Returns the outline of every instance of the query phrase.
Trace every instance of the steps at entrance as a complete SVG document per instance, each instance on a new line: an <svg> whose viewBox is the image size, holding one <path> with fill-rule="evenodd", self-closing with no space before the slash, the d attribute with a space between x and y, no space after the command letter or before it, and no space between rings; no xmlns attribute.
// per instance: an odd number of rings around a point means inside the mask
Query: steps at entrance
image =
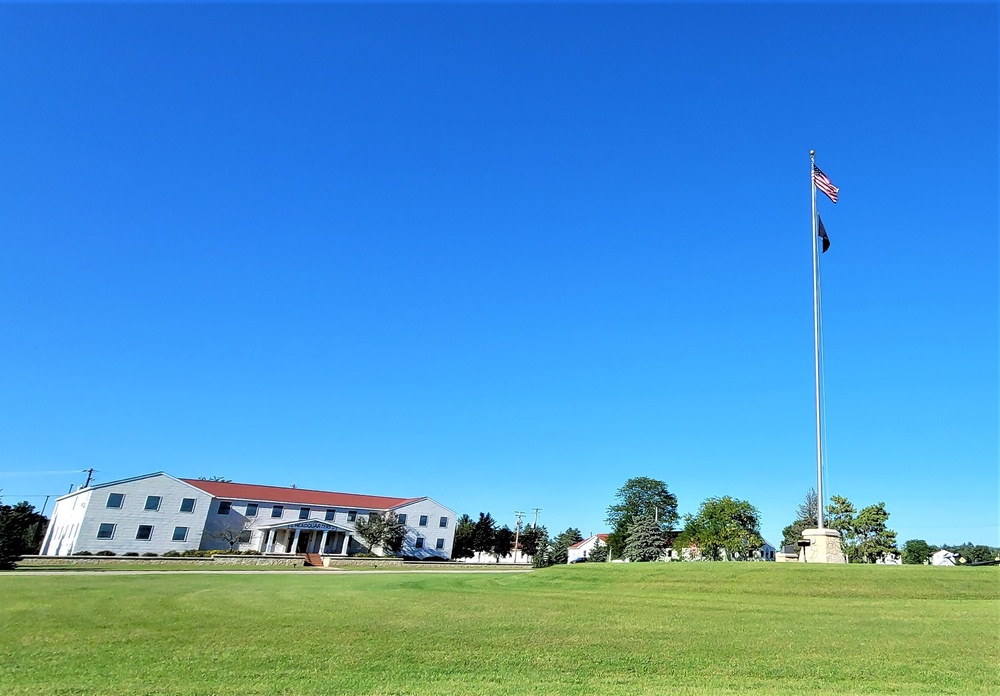
<svg viewBox="0 0 1000 696"><path fill-rule="evenodd" d="M312 566L322 567L323 563L320 554L312 553L303 554L305 558L305 565Z"/></svg>

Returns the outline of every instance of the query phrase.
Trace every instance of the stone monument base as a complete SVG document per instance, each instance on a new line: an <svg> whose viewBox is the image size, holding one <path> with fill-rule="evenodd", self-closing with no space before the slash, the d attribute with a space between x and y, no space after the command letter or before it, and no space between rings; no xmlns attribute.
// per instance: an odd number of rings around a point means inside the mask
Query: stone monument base
<svg viewBox="0 0 1000 696"><path fill-rule="evenodd" d="M815 528L803 530L802 535L804 539L810 541L809 545L801 548L799 556L802 562L811 563L846 563L847 561L841 547L841 537L837 530L826 528L820 529Z"/></svg>

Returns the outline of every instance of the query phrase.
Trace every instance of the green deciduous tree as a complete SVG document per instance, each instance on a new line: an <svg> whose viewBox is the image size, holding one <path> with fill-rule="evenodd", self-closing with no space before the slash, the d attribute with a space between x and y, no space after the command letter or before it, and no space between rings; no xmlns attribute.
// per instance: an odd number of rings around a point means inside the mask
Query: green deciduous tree
<svg viewBox="0 0 1000 696"><path fill-rule="evenodd" d="M970 542L967 542L960 546L946 547L964 559L967 564L972 563L986 562L994 559L997 555L997 550L991 547L984 545L975 545Z"/></svg>
<svg viewBox="0 0 1000 696"><path fill-rule="evenodd" d="M856 508L849 500L841 496L833 495L826 509L826 526L839 532L841 536L841 546L848 562L855 562L859 559L855 531L855 520Z"/></svg>
<svg viewBox="0 0 1000 696"><path fill-rule="evenodd" d="M854 521L854 532L858 558L864 563L874 563L887 555L897 553L896 540L896 532L886 528L889 514L886 510L883 501L865 508L860 511Z"/></svg>
<svg viewBox="0 0 1000 696"><path fill-rule="evenodd" d="M368 553L371 553L375 546L380 546L384 555L398 552L401 548L405 533L405 528L393 511L388 511L384 513L372 512L366 516L358 517L355 523L355 533L368 544Z"/></svg>
<svg viewBox="0 0 1000 696"><path fill-rule="evenodd" d="M633 522L629 529L624 550L624 557L633 562L647 562L660 560L668 545L661 524L652 517L640 517Z"/></svg>
<svg viewBox="0 0 1000 696"><path fill-rule="evenodd" d="M499 559L510 554L514 548L515 534L509 527L505 525L494 532L493 545L490 551L499 564Z"/></svg>
<svg viewBox="0 0 1000 696"><path fill-rule="evenodd" d="M473 532L473 550L478 553L491 553L494 546L494 541L496 530L496 524L490 513L485 513L479 512L479 519L476 523Z"/></svg>
<svg viewBox="0 0 1000 696"><path fill-rule="evenodd" d="M697 514L687 516L685 526L674 545L680 550L695 545L702 557L708 560L753 560L755 551L763 547L764 541L760 533L760 518L758 510L747 501L736 499L729 496L710 498L702 503Z"/></svg>
<svg viewBox="0 0 1000 696"><path fill-rule="evenodd" d="M465 558L471 558L476 554L473 547L474 543L475 523L469 515L463 514L456 522L455 534L453 542L452 557L456 559Z"/></svg>
<svg viewBox="0 0 1000 696"><path fill-rule="evenodd" d="M13 569L17 561L25 555L34 554L38 552L44 537L48 521L44 516L36 512L33 506L25 500L12 506L0 504L0 569Z"/></svg>
<svg viewBox="0 0 1000 696"><path fill-rule="evenodd" d="M635 520L642 518L658 519L662 527L669 530L678 522L677 499L668 489L664 482L646 477L629 478L615 494L617 502L608 507L606 521L611 529L608 541L609 552L612 558L622 557L630 528Z"/></svg>
<svg viewBox="0 0 1000 696"><path fill-rule="evenodd" d="M902 560L904 564L924 564L938 548L930 546L925 540L908 540L904 545L902 551Z"/></svg>
<svg viewBox="0 0 1000 696"><path fill-rule="evenodd" d="M568 547L583 540L580 530L576 528L569 528L556 537L552 544L551 551L551 563L555 565L564 564L568 562Z"/></svg>

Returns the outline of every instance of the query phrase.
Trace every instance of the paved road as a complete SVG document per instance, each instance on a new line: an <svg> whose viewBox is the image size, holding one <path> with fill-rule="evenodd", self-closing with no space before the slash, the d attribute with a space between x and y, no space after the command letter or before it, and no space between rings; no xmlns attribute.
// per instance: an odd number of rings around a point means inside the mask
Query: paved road
<svg viewBox="0 0 1000 696"><path fill-rule="evenodd" d="M0 573L0 577L43 576L115 575L162 575L166 574L183 575L201 574L206 575L232 574L243 575L263 574L268 575L284 574L289 575L317 574L338 575L374 574L385 575L412 574L496 574L529 573L532 569L500 570L436 570L432 569L420 570L343 570L339 569L293 570L77 570L21 570L8 573Z"/></svg>

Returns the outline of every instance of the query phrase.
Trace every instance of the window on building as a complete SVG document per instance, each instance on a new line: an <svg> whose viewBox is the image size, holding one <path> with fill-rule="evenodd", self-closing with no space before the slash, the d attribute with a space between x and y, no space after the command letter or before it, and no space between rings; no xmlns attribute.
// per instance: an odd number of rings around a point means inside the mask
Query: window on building
<svg viewBox="0 0 1000 696"><path fill-rule="evenodd" d="M302 507L299 511L299 519L308 519L310 514L310 508L306 507Z"/></svg>
<svg viewBox="0 0 1000 696"><path fill-rule="evenodd" d="M439 522L439 527L444 528L448 527L448 517L444 516L441 516Z"/></svg>
<svg viewBox="0 0 1000 696"><path fill-rule="evenodd" d="M187 513L191 513L195 510L196 498L183 498L181 502L180 508L180 512Z"/></svg>
<svg viewBox="0 0 1000 696"><path fill-rule="evenodd" d="M348 511L348 515L347 520L349 522L355 522L357 517L357 511Z"/></svg>
<svg viewBox="0 0 1000 696"><path fill-rule="evenodd" d="M421 537L417 537L415 544L415 548L420 549L424 547L424 539Z"/></svg>
<svg viewBox="0 0 1000 696"><path fill-rule="evenodd" d="M217 514L222 515L227 515L230 513L232 505L231 501L220 501Z"/></svg>
<svg viewBox="0 0 1000 696"><path fill-rule="evenodd" d="M250 543L252 536L252 530L243 530L240 534L238 540L241 543Z"/></svg>
<svg viewBox="0 0 1000 696"><path fill-rule="evenodd" d="M327 509L325 512L325 521L335 521L336 510L332 509Z"/></svg>
<svg viewBox="0 0 1000 696"><path fill-rule="evenodd" d="M245 516L249 517L253 517L257 516L258 510L258 503L248 503L247 506Z"/></svg>
<svg viewBox="0 0 1000 696"><path fill-rule="evenodd" d="M439 537L436 541L436 546L434 547L438 550L440 550L444 549L445 539Z"/></svg>
<svg viewBox="0 0 1000 696"><path fill-rule="evenodd" d="M147 541L151 539L153 529L153 525L139 525L137 529L136 540L143 540Z"/></svg>
<svg viewBox="0 0 1000 696"><path fill-rule="evenodd" d="M97 539L104 539L106 540L113 539L116 527L116 525L112 523L101 523L97 532Z"/></svg>
<svg viewBox="0 0 1000 696"><path fill-rule="evenodd" d="M401 525L405 525L407 517L406 514L397 514L397 518L399 522Z"/></svg>
<svg viewBox="0 0 1000 696"><path fill-rule="evenodd" d="M159 496L149 495L151 496L147 496L146 502L143 510L150 511L155 511L159 510L162 498Z"/></svg>
<svg viewBox="0 0 1000 696"><path fill-rule="evenodd" d="M109 508L122 508L125 495L120 493L110 493L107 500L106 507Z"/></svg>
<svg viewBox="0 0 1000 696"><path fill-rule="evenodd" d="M272 507L271 516L273 518L281 518L283 514L283 505L275 505Z"/></svg>
<svg viewBox="0 0 1000 696"><path fill-rule="evenodd" d="M426 515L421 515L419 518L419 526L427 526L428 520L428 516Z"/></svg>
<svg viewBox="0 0 1000 696"><path fill-rule="evenodd" d="M178 526L173 529L172 541L177 542L182 542L186 541L189 530L189 528L184 526Z"/></svg>

